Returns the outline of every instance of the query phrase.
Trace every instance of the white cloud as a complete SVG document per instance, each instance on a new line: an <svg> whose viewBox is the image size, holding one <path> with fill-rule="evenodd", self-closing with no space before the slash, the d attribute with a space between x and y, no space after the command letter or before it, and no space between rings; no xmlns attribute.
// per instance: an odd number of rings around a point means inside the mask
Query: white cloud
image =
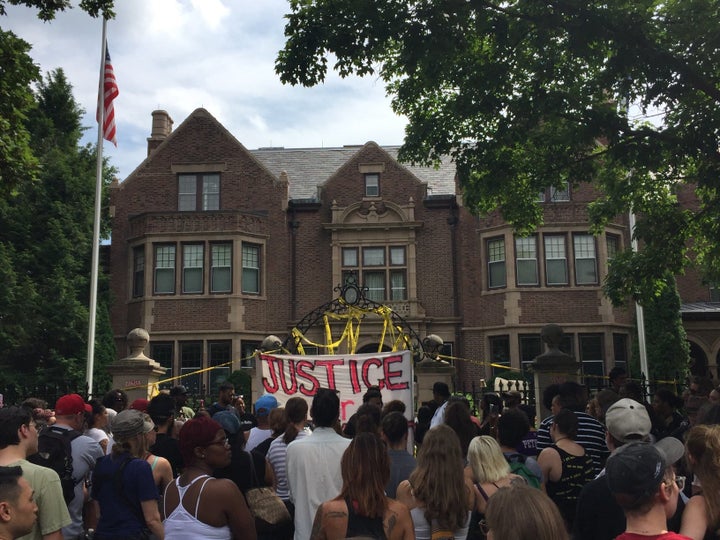
<svg viewBox="0 0 720 540"><path fill-rule="evenodd" d="M359 144L372 140L382 144L401 144L406 121L393 113L381 82L374 79L341 78L331 74L324 85L309 89L282 85L274 71L275 57L284 44L284 14L290 10L286 0L124 0L116 2L116 18L108 22L108 42L120 91L115 107L118 130L118 149L105 143L105 153L124 179L146 157L152 110L166 109L177 125L198 107L205 107L246 147L274 146L299 147ZM0 19L0 28L13 31L34 46L30 54L45 72L62 67L74 89L75 97L86 110L87 142L96 142L97 134L94 119L100 59L101 23L76 8L60 14L52 23L41 23L34 10L7 5L8 16Z"/></svg>

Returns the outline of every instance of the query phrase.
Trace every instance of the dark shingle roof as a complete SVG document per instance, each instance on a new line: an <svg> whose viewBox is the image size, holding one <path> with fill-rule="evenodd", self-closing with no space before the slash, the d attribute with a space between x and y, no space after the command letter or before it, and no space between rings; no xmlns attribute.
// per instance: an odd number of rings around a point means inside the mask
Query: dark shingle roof
<svg viewBox="0 0 720 540"><path fill-rule="evenodd" d="M339 148L298 148L294 149L276 148L260 148L249 152L268 169L278 179L283 171L287 173L291 199L316 199L318 195L318 186L322 185L362 148L361 146L348 146ZM420 180L428 185L428 195L455 194L455 166L447 156L438 169L401 164ZM399 146L382 146L381 148L389 154L393 159L397 159Z"/></svg>

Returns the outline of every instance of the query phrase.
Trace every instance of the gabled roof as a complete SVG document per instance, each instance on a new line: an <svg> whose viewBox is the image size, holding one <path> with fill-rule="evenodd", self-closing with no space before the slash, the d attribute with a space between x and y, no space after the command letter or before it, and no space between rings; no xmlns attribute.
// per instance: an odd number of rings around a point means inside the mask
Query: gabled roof
<svg viewBox="0 0 720 540"><path fill-rule="evenodd" d="M318 199L318 186L323 184L354 156L364 146L346 146L333 148L262 148L248 151L274 175L279 178L282 172L287 173L289 185L290 199ZM455 167L448 155L438 169L401 164L422 182L428 184L428 195L455 194ZM396 161L400 146L380 146Z"/></svg>

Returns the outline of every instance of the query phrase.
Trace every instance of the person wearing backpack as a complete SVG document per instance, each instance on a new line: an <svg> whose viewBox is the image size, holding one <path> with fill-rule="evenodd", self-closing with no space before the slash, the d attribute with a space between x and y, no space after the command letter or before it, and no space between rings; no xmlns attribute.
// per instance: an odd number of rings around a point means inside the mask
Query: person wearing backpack
<svg viewBox="0 0 720 540"><path fill-rule="evenodd" d="M36 453L38 449L38 431L29 408L12 406L0 409L0 466L20 466L24 477L30 485L34 493L34 499L38 506L38 518L30 533L21 539L26 540L62 540L61 528L72 523L63 497L60 479L57 473L49 468L26 461L27 457Z"/></svg>
<svg viewBox="0 0 720 540"><path fill-rule="evenodd" d="M86 483L90 479L90 474L97 461L104 453L100 445L90 437L82 434L85 423L85 414L93 409L77 394L69 394L61 397L57 401L55 407L56 423L45 430L40 435L39 448L42 453L44 443L57 438L53 433L72 438L70 442L71 466L72 491L70 495L70 501L66 500L71 520L71 524L62 529L64 540L84 538L83 508L85 503ZM60 447L64 454L66 447L63 443ZM59 473L62 481L64 475ZM62 436L59 442L63 442Z"/></svg>
<svg viewBox="0 0 720 540"><path fill-rule="evenodd" d="M512 473L524 477L530 487L541 488L543 483L542 471L537 461L533 458L517 452L517 447L529 431L529 420L523 411L519 409L509 409L498 419L498 441L505 457L509 464Z"/></svg>
<svg viewBox="0 0 720 540"><path fill-rule="evenodd" d="M99 518L94 538L98 540L147 540L152 533L154 540L164 540L164 531L157 502L159 496L150 464L145 459L147 448L145 435L153 429L154 425L146 415L137 410L128 409L118 413L111 423L115 444L110 454L99 460L92 477L92 497L99 510Z"/></svg>

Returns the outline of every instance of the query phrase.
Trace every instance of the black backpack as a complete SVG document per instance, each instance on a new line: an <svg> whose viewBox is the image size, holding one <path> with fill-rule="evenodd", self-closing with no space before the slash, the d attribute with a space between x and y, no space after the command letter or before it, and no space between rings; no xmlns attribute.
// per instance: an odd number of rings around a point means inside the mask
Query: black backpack
<svg viewBox="0 0 720 540"><path fill-rule="evenodd" d="M73 464L71 446L71 442L82 433L73 429L67 430L50 426L42 430L38 438L38 452L28 457L28 461L54 470L60 478L65 503L69 504L75 496L74 490L77 482L73 479Z"/></svg>

